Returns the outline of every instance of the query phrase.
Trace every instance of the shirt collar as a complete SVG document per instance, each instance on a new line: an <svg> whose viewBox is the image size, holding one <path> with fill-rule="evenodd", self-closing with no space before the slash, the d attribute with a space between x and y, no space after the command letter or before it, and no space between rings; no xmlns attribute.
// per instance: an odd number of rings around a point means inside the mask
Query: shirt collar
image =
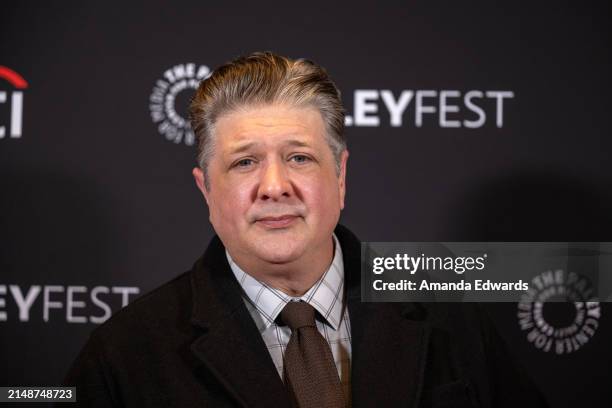
<svg viewBox="0 0 612 408"><path fill-rule="evenodd" d="M226 249L226 256L233 272L244 291L247 300L250 304L250 310L256 309L260 321L256 322L261 332L267 329L275 320L286 304L290 301L302 300L314 307L325 320L334 330L338 330L343 317L344 305L344 270L342 250L339 242L335 234L333 234L335 248L333 261L328 269L316 283L301 297L292 297L256 279L241 269L233 260Z"/></svg>

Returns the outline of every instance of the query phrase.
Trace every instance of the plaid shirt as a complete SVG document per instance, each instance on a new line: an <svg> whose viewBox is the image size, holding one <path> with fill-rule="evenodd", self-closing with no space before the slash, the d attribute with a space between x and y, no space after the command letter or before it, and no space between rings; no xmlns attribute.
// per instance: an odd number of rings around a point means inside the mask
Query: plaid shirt
<svg viewBox="0 0 612 408"><path fill-rule="evenodd" d="M300 300L307 302L318 311L316 323L318 330L330 346L334 359L347 399L350 401L351 336L349 315L344 299L344 270L342 250L336 236L334 234L335 251L333 261L329 268L323 275L303 296L296 298L290 296L257 280L242 270L233 260L226 250L226 255L232 270L244 291L243 298L247 307L259 330L280 376L283 381L283 356L291 334L289 326L281 326L276 323L276 319L286 304L291 301Z"/></svg>

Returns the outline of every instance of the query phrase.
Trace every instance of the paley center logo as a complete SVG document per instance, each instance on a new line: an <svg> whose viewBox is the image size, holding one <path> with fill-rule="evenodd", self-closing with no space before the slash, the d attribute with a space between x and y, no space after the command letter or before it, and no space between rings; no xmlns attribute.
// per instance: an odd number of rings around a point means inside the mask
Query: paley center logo
<svg viewBox="0 0 612 408"><path fill-rule="evenodd" d="M413 126L417 128L426 127L478 129L488 124L493 125L498 128L504 128L506 106L515 96L515 92L508 90L471 90L465 91L448 89L436 90L431 89L421 90L415 90L407 89L399 91L394 91L387 89L355 89L353 93L353 108L352 115L347 115L345 119L345 126L364 127L377 127L385 125L393 127Z"/></svg>
<svg viewBox="0 0 612 408"><path fill-rule="evenodd" d="M87 323L100 324L109 319L113 312L125 307L136 296L140 294L140 288L128 286L100 286L88 287L81 285L36 285L0 284L0 324L13 321L26 322L42 320L46 323L53 321L63 321L69 323Z"/></svg>
<svg viewBox="0 0 612 408"><path fill-rule="evenodd" d="M517 317L521 330L526 331L527 340L538 349L545 352L553 352L559 355L575 352L585 345L595 334L599 326L601 311L599 300L594 295L593 287L587 278L574 272L567 272L563 270L550 270L540 274L533 279L529 289L518 304ZM546 313L545 307L549 305L552 313ZM554 303L553 300L564 301L566 303Z"/></svg>
<svg viewBox="0 0 612 408"><path fill-rule="evenodd" d="M195 137L185 113L180 113L180 109L177 111L177 97L182 96L188 99L190 95L183 93L197 89L200 81L210 76L211 72L209 68L205 65L198 65L194 63L185 63L176 65L166 70L161 78L156 81L149 99L149 106L152 120L157 126L158 132L168 140L178 144L183 143L189 146L193 145L195 141Z"/></svg>
<svg viewBox="0 0 612 408"><path fill-rule="evenodd" d="M5 80L0 82L0 104L10 104L10 110L9 123L0 123L0 139L7 137L7 126L9 138L21 138L22 134L23 112L23 104L24 90L28 88L28 84L22 76L8 67L0 66L0 80ZM10 86L10 89L5 89L7 82Z"/></svg>
<svg viewBox="0 0 612 408"><path fill-rule="evenodd" d="M488 125L503 129L506 123L507 106L515 97L515 92L510 90L406 89L401 90L379 89L354 89L352 93L353 101L344 101L348 110L345 120L346 127L377 127L384 126L397 127L412 126L416 128L458 128L477 129ZM149 97L149 107L152 121L157 125L158 132L168 140L177 144L194 145L195 137L186 114L186 103L191 95L188 91L196 90L200 82L210 76L212 72L208 66L190 63L176 65L166 70L156 82Z"/></svg>

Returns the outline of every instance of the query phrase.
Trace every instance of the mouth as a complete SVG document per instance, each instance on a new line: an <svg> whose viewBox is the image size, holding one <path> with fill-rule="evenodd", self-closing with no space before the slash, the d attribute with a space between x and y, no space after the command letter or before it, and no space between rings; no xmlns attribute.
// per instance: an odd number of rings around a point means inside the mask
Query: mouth
<svg viewBox="0 0 612 408"><path fill-rule="evenodd" d="M265 227L269 229L276 229L285 228L291 226L299 217L295 215L283 215L276 217L264 217L257 220L256 223Z"/></svg>

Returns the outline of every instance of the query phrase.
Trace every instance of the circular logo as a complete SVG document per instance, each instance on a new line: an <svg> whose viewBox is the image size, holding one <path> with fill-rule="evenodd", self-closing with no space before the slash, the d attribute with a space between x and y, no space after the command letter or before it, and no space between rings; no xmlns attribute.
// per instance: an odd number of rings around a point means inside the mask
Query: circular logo
<svg viewBox="0 0 612 408"><path fill-rule="evenodd" d="M571 353L577 351L593 337L599 325L601 311L598 299L593 296L593 290L589 280L585 277L572 272L567 273L562 270L551 270L538 275L533 279L529 289L519 302L517 315L520 329L527 332L526 339L538 349L544 352L553 352L558 355Z"/></svg>
<svg viewBox="0 0 612 408"><path fill-rule="evenodd" d="M211 72L207 66L203 65L197 65L193 63L185 63L176 65L165 71L162 78L157 80L150 96L149 101L149 106L152 120L157 126L159 133L164 136L167 140L176 143L183 143L189 146L193 145L195 141L195 137L189 122L184 115L177 112L177 97L185 96L182 91L192 91L197 89L200 81L210 76Z"/></svg>

